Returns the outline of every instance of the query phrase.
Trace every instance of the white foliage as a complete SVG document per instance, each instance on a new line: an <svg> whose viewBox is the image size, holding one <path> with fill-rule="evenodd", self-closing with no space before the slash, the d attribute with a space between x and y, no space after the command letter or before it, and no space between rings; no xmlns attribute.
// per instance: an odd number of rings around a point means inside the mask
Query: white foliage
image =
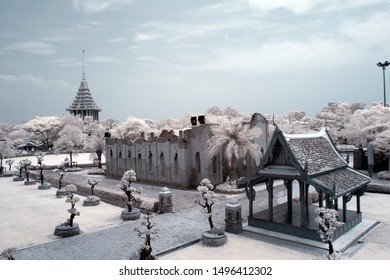
<svg viewBox="0 0 390 280"><path fill-rule="evenodd" d="M59 132L59 138L54 144L54 150L61 152L72 153L76 153L81 150L82 150L86 141L85 136L79 127L71 125L65 125L63 129Z"/></svg>

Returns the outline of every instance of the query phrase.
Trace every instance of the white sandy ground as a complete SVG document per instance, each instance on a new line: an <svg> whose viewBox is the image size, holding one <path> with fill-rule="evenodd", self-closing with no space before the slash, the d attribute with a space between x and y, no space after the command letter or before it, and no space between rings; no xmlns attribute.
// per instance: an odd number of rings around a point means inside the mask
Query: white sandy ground
<svg viewBox="0 0 390 280"><path fill-rule="evenodd" d="M56 225L62 223L69 217L68 209L70 204L65 202L65 198L56 198L55 193L57 189L53 187L49 190L38 190L37 185L26 185L22 182L13 182L11 177L0 178L0 251L7 248L14 247L18 249L51 241L57 238L53 233ZM294 260L317 259L322 256L313 255L312 250L303 249L299 246L286 246L275 238L273 243L265 240L259 235L251 235L247 237L228 233L228 241L224 246L215 248L206 247L199 243L176 251L160 257L161 260L200 260L204 259L215 260L230 259L245 260ZM363 219L375 220L381 222L368 235L364 237L362 245L347 259L358 260L390 260L390 212L389 208L390 202L390 195L385 194L367 193L361 198L361 208L363 212ZM75 207L81 211L81 216L76 216L75 222L80 224L82 232L89 232L101 228L116 225L123 223L120 217L120 208L102 202L98 207L82 207L82 201L84 197L80 196L81 200ZM357 209L353 198L348 205L348 209Z"/></svg>

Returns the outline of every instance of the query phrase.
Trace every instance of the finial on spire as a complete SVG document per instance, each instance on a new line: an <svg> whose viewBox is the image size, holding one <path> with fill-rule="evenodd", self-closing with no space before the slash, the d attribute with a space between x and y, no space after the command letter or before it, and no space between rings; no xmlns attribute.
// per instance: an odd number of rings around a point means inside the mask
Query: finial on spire
<svg viewBox="0 0 390 280"><path fill-rule="evenodd" d="M83 75L85 72L85 66L84 62L85 52L83 48L83 61L82 59L83 67Z"/></svg>

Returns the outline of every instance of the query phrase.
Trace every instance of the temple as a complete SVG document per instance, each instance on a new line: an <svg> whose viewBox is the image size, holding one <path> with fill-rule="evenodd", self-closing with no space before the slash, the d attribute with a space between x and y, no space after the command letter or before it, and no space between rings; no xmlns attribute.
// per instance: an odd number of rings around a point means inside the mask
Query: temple
<svg viewBox="0 0 390 280"><path fill-rule="evenodd" d="M370 181L369 177L349 167L348 163L337 150L325 128L316 133L293 135L284 134L277 126L255 176L242 178L240 185L245 188L249 202L249 210L248 225L259 228L313 240L321 241L317 232L318 228L314 221L316 216L315 209L319 207L333 208L339 211L339 221L343 222L343 226L336 230L334 237L336 239L361 222L362 218L360 199ZM256 204L254 186L261 182L266 182L266 187L268 194L268 209L257 212L253 209L259 209ZM282 181L287 194L278 204L274 206L274 190L277 180ZM354 195L356 200L356 209L348 209L347 205ZM317 202L310 202L311 191L318 196ZM295 193L299 198L292 198Z"/></svg>
<svg viewBox="0 0 390 280"><path fill-rule="evenodd" d="M78 91L73 102L66 110L70 112L71 115L78 116L82 117L83 119L87 116L91 116L95 121L99 121L99 113L101 110L96 104L93 99L90 91L88 87L88 84L85 77L84 66L83 62L83 70L82 77Z"/></svg>

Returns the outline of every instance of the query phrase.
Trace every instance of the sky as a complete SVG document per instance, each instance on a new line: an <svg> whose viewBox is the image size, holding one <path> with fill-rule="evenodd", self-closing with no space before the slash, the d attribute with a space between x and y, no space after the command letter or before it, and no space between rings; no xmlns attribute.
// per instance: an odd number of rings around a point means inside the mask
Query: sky
<svg viewBox="0 0 390 280"><path fill-rule="evenodd" d="M309 117L314 115L330 102L359 102L369 105L375 102L383 102L383 71L376 64L390 59L390 0L228 0L224 1L204 0L47 0L0 0L0 122L18 124L32 119L37 116L58 116L67 114L65 109L71 105L79 87L84 66L85 75L94 100L101 109L100 120L111 118L124 122L129 116L156 121L171 118L181 118L187 114L200 115L213 105L222 108L233 107L242 112L282 115L294 111L305 111Z"/></svg>

